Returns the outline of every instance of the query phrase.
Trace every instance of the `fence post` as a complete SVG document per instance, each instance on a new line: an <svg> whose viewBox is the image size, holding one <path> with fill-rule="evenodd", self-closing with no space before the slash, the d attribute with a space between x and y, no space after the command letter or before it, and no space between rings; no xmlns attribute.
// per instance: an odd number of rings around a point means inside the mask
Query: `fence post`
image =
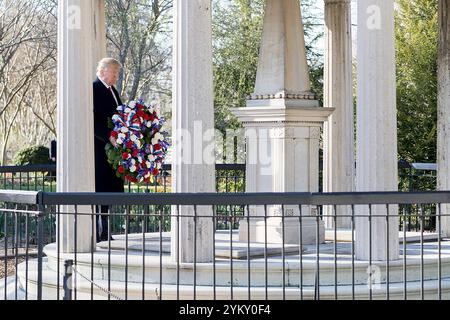
<svg viewBox="0 0 450 320"><path fill-rule="evenodd" d="M64 295L63 300L72 300L72 274L73 260L66 260L65 263L65 269L63 281Z"/></svg>
<svg viewBox="0 0 450 320"><path fill-rule="evenodd" d="M37 231L38 253L38 258L37 256L38 263L37 286L37 300L42 300L42 288L43 282L42 284L43 262L43 255L44 227L45 209L42 203L42 190L37 195L38 214L37 218L38 220Z"/></svg>

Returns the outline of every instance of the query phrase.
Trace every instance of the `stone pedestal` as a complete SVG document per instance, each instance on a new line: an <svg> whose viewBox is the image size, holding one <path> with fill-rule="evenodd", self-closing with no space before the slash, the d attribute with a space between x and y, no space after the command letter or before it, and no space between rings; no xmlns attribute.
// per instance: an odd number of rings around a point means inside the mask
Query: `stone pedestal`
<svg viewBox="0 0 450 320"><path fill-rule="evenodd" d="M244 125L245 129L247 151L246 172L246 192L318 192L319 146L320 131L322 126L334 109L330 108L320 108L319 104L311 90L299 0L267 0L260 53L254 93L249 97L246 108L235 109L234 113ZM283 212L281 206L268 206L266 211L263 207L249 207L251 217L268 215L267 221L253 218L250 219L250 236L247 231L248 226L246 221L241 220L240 229L240 240L244 241L249 238L253 241L264 242L267 230L269 242L282 243L283 239L285 243L299 244L300 232L305 245L317 242L316 227L319 231L319 243L324 240L324 225L320 218L317 224L314 217L317 213L310 208L303 208L302 215L309 218L303 219L301 228L299 218L300 212L298 207L286 207ZM289 219L288 227L285 219L283 232L282 215L287 216L298 216Z"/></svg>
<svg viewBox="0 0 450 320"><path fill-rule="evenodd" d="M439 41L438 64L438 142L437 151L438 173L438 190L445 191L450 190L450 98L449 94L450 90L450 19L449 15L450 11L450 0L441 0L439 3ZM441 232L444 236L450 237L450 205L446 204L441 204L441 214L446 215L441 217L441 224L440 228Z"/></svg>
<svg viewBox="0 0 450 320"><path fill-rule="evenodd" d="M351 20L351 7L350 0L325 0L325 39L324 92L324 107L332 107L336 109L325 124L323 137L324 143L323 188L323 192L355 192L354 126L352 43ZM335 228L333 215L337 214L336 228L351 228L351 208L347 206L337 206L335 212L333 206L324 206L325 223L328 228Z"/></svg>
<svg viewBox="0 0 450 320"><path fill-rule="evenodd" d="M175 0L174 5L174 35L173 80L173 151L172 192L181 193L208 193L215 192L215 160L214 153L206 154L207 146L214 145L214 118L213 95L212 50L211 7L211 0ZM172 214L181 216L179 220L174 215L171 226L171 256L173 261L186 262L211 262L213 258L213 211L211 207L198 207L196 211L191 207L172 207ZM203 216L211 216L211 218L194 218L194 215Z"/></svg>
<svg viewBox="0 0 450 320"><path fill-rule="evenodd" d="M235 109L234 113L242 122L245 128L247 152L246 192L317 192L319 180L319 148L320 128L334 109L329 108L309 107L301 107L302 100L292 100L283 107L251 107ZM299 219L300 211L299 206L290 206L268 205L267 210L262 206L249 206L250 217L258 217L269 216L267 220L256 218L250 218L250 241L264 242L267 226L268 241L272 243L282 243L283 237L286 244L299 244L300 231L303 235L302 240L303 244L315 244L317 227L319 231L319 242L324 242L324 225L322 220L316 221L317 209L303 206L302 213L303 219L301 229ZM248 238L248 229L247 222L244 218L240 224L240 240L245 242ZM265 102L269 105L283 103L283 99L276 99ZM282 215L295 218L285 218L284 229L284 236ZM308 100L305 104L310 104L312 100ZM297 105L296 107L286 105Z"/></svg>
<svg viewBox="0 0 450 320"><path fill-rule="evenodd" d="M391 191L398 191L396 94L396 83L394 17L394 0L359 0L358 5L358 60L357 83L357 158L356 187L358 192ZM398 236L399 224L397 206L391 206L389 212L390 218L388 226L385 217L387 213L386 206L372 206L372 211L366 206L356 206L356 241L356 258L362 260L387 260L387 256L391 260L397 259L399 255ZM372 223L370 228L369 219L370 214L383 216L379 218L372 218Z"/></svg>
<svg viewBox="0 0 450 320"><path fill-rule="evenodd" d="M58 2L58 122L57 182L57 192L95 192L94 138L92 82L94 78L93 67L95 65L93 49L98 46L96 39L105 36L93 31L94 15L100 16L98 11L94 14L94 7L100 10L100 0L68 0ZM89 252L95 249L91 247L92 227L92 221L90 216L84 215L77 216L76 235L75 234L75 219L73 215L61 215L58 230L60 238L61 250L65 252ZM60 207L62 213L90 213L92 208L78 207Z"/></svg>

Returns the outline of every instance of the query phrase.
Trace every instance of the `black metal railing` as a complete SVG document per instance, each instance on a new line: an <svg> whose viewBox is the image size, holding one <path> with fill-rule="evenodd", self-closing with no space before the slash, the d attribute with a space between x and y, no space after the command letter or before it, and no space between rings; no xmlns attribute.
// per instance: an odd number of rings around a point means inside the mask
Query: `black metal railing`
<svg viewBox="0 0 450 320"><path fill-rule="evenodd" d="M1 296L5 299L130 299L204 299L225 300L300 299L450 299L450 243L442 234L449 218L450 192L315 194L304 193L258 194L67 194L15 191L11 192L0 192L0 220L4 221L0 252L6 277L2 279ZM324 232L321 219L317 212L317 206L331 206L333 220L343 216L351 219L351 228L344 232L336 228ZM98 244L95 234L98 206L109 206L108 213L103 213L108 222L108 239ZM412 214L420 224L420 232L410 233L402 222L407 218L407 213L397 209L400 204L420 208ZM425 213L427 207L434 207L438 230L434 234L425 231ZM228 230L217 229L217 210L220 206L227 210ZM60 229L53 238L46 235L44 220L53 215L53 220ZM363 248L356 236L358 229L366 226L369 240ZM123 233L115 233L112 221L119 216L124 218ZM242 207L245 216L237 216L229 209L235 206ZM347 212L337 214L339 205L347 207ZM146 229L147 221L152 219L154 230ZM28 234L34 223L37 235ZM178 242L170 237L179 234ZM404 226L400 231L396 225Z"/></svg>
<svg viewBox="0 0 450 320"><path fill-rule="evenodd" d="M0 190L38 191L51 192L56 192L56 164L50 164L48 165L8 166L4 167L0 167ZM245 191L245 164L216 164L216 191L220 193L236 193ZM125 185L125 193L170 193L172 184L171 175L171 164L165 164L162 168L153 183L142 185L137 185L129 183ZM235 216L243 216L242 207L236 206L229 208L219 206L217 209L217 214L224 217L218 219L217 224L219 229L228 229L229 220L226 214L226 210L231 210ZM54 216L46 216L44 223L46 234L54 242L56 233ZM124 218L121 216L114 216L112 223L112 227L115 233L123 233ZM155 219L147 219L145 229L151 231L156 228ZM140 210L132 205L131 211ZM134 230L134 222L131 220L132 226L130 230ZM0 221L0 230L3 226L3 222ZM29 226L34 230L35 226Z"/></svg>
<svg viewBox="0 0 450 320"><path fill-rule="evenodd" d="M34 191L41 191L56 192L56 164L49 164L47 165L12 166L6 166L0 167L0 189L7 190Z"/></svg>
<svg viewBox="0 0 450 320"><path fill-rule="evenodd" d="M0 167L0 189L9 190L45 191L50 192L56 191L56 165L40 165L5 167ZM406 192L436 191L436 164L429 164L415 163L411 164L402 160L399 163L399 190ZM245 164L216 164L216 191L222 193L236 193L245 192L245 179L246 169ZM125 187L126 193L166 193L171 192L171 165L164 165L154 183L138 186L129 183ZM404 222L408 231L420 231L420 222L415 217L415 212L421 208L410 205L400 205L400 211L408 214ZM225 212L232 211L234 216L244 216L243 208L238 206L227 208L220 205L217 209L218 214L225 216L217 222L220 229L228 229L229 220ZM435 207L426 207L425 212L425 231L436 231ZM124 224L123 218L119 217L113 221L113 227L118 233ZM148 219L148 230L154 229L153 219ZM322 215L322 209L319 205L319 214ZM53 221L47 221L46 225L51 225ZM236 218L233 223L236 228Z"/></svg>
<svg viewBox="0 0 450 320"><path fill-rule="evenodd" d="M48 165L8 166L0 167L0 189L5 190L56 192L56 164L50 164ZM228 193L245 191L245 173L246 169L245 164L216 164L216 188L217 192L226 192ZM162 168L153 183L137 185L129 183L125 184L125 192L132 193L164 193L171 192L171 165L166 163Z"/></svg>

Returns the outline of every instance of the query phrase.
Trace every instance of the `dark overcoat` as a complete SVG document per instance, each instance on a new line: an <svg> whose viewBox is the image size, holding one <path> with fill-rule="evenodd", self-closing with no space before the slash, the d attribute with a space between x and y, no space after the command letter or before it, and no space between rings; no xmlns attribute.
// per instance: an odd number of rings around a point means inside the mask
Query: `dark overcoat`
<svg viewBox="0 0 450 320"><path fill-rule="evenodd" d="M108 121L110 121L117 108L116 102L110 92L102 82L97 78L93 84L94 108L94 123L95 145L95 184L96 192L124 192L124 181L116 176L116 174L112 167L108 162L105 150L105 146L109 141L111 130L108 126ZM120 97L116 89L112 87L120 106L122 103Z"/></svg>

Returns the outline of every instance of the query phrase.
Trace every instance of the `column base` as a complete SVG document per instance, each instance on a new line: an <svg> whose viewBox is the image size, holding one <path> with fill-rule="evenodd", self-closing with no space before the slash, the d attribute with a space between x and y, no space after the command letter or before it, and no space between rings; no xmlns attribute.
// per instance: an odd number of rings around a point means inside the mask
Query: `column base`
<svg viewBox="0 0 450 320"><path fill-rule="evenodd" d="M325 243L325 229L324 222L320 219L317 226L317 220L313 217L303 217L301 229L302 239L302 245L311 245L316 243L317 228L318 228L319 238L319 243ZM258 219L250 219L250 228L248 228L248 224L246 219L240 220L239 235L239 241L249 241L248 229L250 229L250 242L265 242L266 226L264 219ZM298 217L286 217L284 225L284 243L300 245L300 223ZM281 217L271 217L267 219L267 243L283 243L283 225Z"/></svg>

